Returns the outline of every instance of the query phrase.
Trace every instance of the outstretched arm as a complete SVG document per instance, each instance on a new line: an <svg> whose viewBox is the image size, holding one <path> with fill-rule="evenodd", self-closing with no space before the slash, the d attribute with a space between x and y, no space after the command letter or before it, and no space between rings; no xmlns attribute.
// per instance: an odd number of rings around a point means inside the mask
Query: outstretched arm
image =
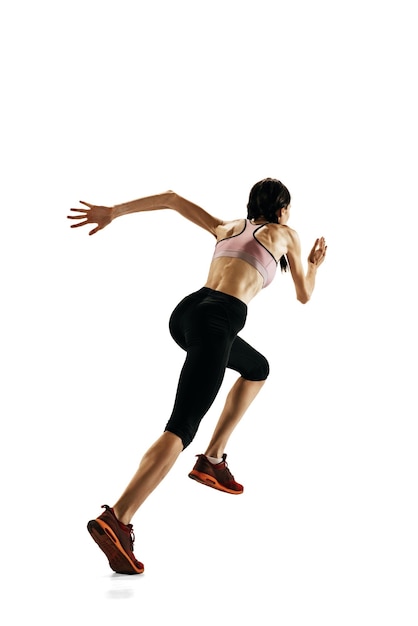
<svg viewBox="0 0 418 626"><path fill-rule="evenodd" d="M301 251L299 237L295 231L290 231L290 243L288 247L287 255L293 280L295 285L297 299L304 304L309 301L315 286L315 281L317 269L321 265L325 258L327 249L326 243L323 237L317 239L308 257L308 267L306 273L304 271L301 258Z"/></svg>
<svg viewBox="0 0 418 626"><path fill-rule="evenodd" d="M73 208L70 210L79 214L66 216L70 219L81 221L71 226L72 228L82 226L89 224L97 224L96 228L90 231L88 235L92 235L105 227L115 218L132 213L165 209L172 209L178 212L182 216L216 236L216 228L223 223L220 219L214 217L195 204L183 198L171 190L163 193L138 199L111 207L95 205L80 201L87 208L79 209Z"/></svg>

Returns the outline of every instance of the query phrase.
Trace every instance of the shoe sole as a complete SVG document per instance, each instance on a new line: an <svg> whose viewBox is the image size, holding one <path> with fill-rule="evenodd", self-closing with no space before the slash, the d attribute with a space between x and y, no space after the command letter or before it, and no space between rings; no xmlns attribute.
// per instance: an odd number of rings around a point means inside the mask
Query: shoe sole
<svg viewBox="0 0 418 626"><path fill-rule="evenodd" d="M108 559L111 569L117 573L133 575L134 574L140 574L144 572L144 567L138 568L132 561L123 548L119 540L112 529L106 523L101 520L92 520L87 523L87 528L90 534L93 539L104 553Z"/></svg>
<svg viewBox="0 0 418 626"><path fill-rule="evenodd" d="M239 495L243 493L243 488L241 491L233 490L227 488L217 481L214 477L202 472L196 470L192 470L188 476L192 479L202 484L220 491L234 495Z"/></svg>

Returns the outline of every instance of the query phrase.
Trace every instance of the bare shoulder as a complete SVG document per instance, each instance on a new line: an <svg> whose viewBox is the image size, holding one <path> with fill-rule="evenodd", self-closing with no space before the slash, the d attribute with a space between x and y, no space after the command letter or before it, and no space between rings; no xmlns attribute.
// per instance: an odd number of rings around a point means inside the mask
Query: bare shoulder
<svg viewBox="0 0 418 626"><path fill-rule="evenodd" d="M297 231L286 225L282 225L281 228L283 235L287 238L289 242L299 242L299 236Z"/></svg>
<svg viewBox="0 0 418 626"><path fill-rule="evenodd" d="M286 238L286 252L288 256L289 260L293 260L300 258L301 251L301 247L300 240L298 233L293 229L284 225L285 232L284 234Z"/></svg>
<svg viewBox="0 0 418 626"><path fill-rule="evenodd" d="M257 234L257 238L265 245L276 249L279 248L284 250L282 254L287 252L287 248L292 245L292 243L297 235L296 231L294 231L287 226L273 223L270 223L265 225Z"/></svg>
<svg viewBox="0 0 418 626"><path fill-rule="evenodd" d="M216 236L218 240L220 240L231 237L238 234L243 230L245 223L245 219L241 218L242 219L238 219L229 221L224 221L217 226L216 231Z"/></svg>

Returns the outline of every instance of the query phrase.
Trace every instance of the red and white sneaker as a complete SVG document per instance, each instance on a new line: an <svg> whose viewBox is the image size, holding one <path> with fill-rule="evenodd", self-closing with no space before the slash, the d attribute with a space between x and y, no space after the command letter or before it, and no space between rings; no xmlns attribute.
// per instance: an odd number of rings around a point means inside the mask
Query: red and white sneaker
<svg viewBox="0 0 418 626"><path fill-rule="evenodd" d="M228 468L226 461L226 454L223 454L221 463L216 464L212 464L205 455L199 454L197 457L197 461L193 469L188 476L192 479L200 483L221 491L232 494L242 494L244 489L243 486L235 481L233 476Z"/></svg>
<svg viewBox="0 0 418 626"><path fill-rule="evenodd" d="M133 552L134 540L133 526L124 524L117 519L112 508L107 505L102 505L105 510L97 519L88 521L87 528L91 536L107 557L112 570L121 574L140 574L144 572L144 565L136 559Z"/></svg>

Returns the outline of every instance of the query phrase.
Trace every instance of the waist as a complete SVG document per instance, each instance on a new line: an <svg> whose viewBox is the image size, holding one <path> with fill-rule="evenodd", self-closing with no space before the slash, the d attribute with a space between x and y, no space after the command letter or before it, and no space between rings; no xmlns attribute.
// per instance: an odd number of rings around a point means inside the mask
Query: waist
<svg viewBox="0 0 418 626"><path fill-rule="evenodd" d="M268 257L261 259L254 255L244 250L237 250L221 249L217 247L214 252L213 259L217 259L223 257L240 259L255 268L262 277L263 281L263 289L271 283L275 276L277 268L277 263L274 258L270 253Z"/></svg>
<svg viewBox="0 0 418 626"><path fill-rule="evenodd" d="M205 287L227 294L240 300L247 304L260 292L263 287L263 280L261 274L252 266L241 259L221 257L212 260L209 271Z"/></svg>
<svg viewBox="0 0 418 626"><path fill-rule="evenodd" d="M248 313L247 312L247 305L244 301L233 295L205 286L192 294L198 298L210 298L215 301L225 304L229 307L234 309L244 314Z"/></svg>

